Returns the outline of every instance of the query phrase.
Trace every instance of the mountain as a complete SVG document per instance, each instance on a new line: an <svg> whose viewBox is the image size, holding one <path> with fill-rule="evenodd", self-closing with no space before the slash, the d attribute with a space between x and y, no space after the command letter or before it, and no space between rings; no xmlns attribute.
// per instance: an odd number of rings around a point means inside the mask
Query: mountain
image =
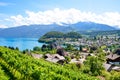
<svg viewBox="0 0 120 80"><path fill-rule="evenodd" d="M106 31L113 30L117 29L113 27L108 25L102 24L91 22L79 22L75 24L71 24L70 26L76 29L78 29L78 31Z"/></svg>
<svg viewBox="0 0 120 80"><path fill-rule="evenodd" d="M50 31L58 31L66 33L66 32L75 31L82 31L80 32L84 31L82 32L87 31L104 31L108 30L106 31L112 30L116 30L116 28L114 28L114 27L103 24L101 24L90 22L81 22L73 24L60 25L56 24L44 25L32 25L26 26L26 25L15 27L10 28L0 29L0 37L4 37L6 38L11 37L9 38L14 37L12 38L27 37L29 38L34 37L39 38L41 36Z"/></svg>
<svg viewBox="0 0 120 80"><path fill-rule="evenodd" d="M29 26L23 26L8 28L4 29L0 31L0 37L37 37L42 35L45 34L45 33L50 31L54 26L46 25L31 25Z"/></svg>
<svg viewBox="0 0 120 80"><path fill-rule="evenodd" d="M49 25L33 25L25 26L27 25L17 27L7 28L0 30L0 37L7 38L22 38L20 37L24 38L22 37L31 38L38 38L48 32L53 31L68 32L72 30L70 27L61 26L56 24L53 24Z"/></svg>

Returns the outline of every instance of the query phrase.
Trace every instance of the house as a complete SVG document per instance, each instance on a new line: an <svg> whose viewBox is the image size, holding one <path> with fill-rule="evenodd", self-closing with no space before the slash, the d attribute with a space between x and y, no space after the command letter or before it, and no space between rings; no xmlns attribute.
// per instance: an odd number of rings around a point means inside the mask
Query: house
<svg viewBox="0 0 120 80"><path fill-rule="evenodd" d="M44 59L50 62L63 64L65 60L65 58L64 57L59 55L60 54L55 54L49 55L51 54L46 54L44 58L46 58Z"/></svg>
<svg viewBox="0 0 120 80"><path fill-rule="evenodd" d="M83 57L82 58L86 59L89 55L91 53L87 53L83 52L79 54Z"/></svg>
<svg viewBox="0 0 120 80"><path fill-rule="evenodd" d="M116 66L115 66L111 69L119 72L120 72L120 67Z"/></svg>
<svg viewBox="0 0 120 80"><path fill-rule="evenodd" d="M79 63L83 64L84 60L85 61L84 57L83 59L78 59L78 60L74 58L75 59L71 59L70 63Z"/></svg>
<svg viewBox="0 0 120 80"><path fill-rule="evenodd" d="M49 61L50 62L56 63L60 60L59 59L53 58L46 58L45 60Z"/></svg>
<svg viewBox="0 0 120 80"><path fill-rule="evenodd" d="M64 60L65 58L64 57L59 55L60 54L53 54L53 56L52 54L53 58L58 58L56 59Z"/></svg>
<svg viewBox="0 0 120 80"><path fill-rule="evenodd" d="M112 70L113 66L114 65L110 64L104 63L103 66L105 69L105 70L110 72Z"/></svg>
<svg viewBox="0 0 120 80"><path fill-rule="evenodd" d="M49 54L45 54L44 56L45 60L46 58L50 58L53 57Z"/></svg>
<svg viewBox="0 0 120 80"><path fill-rule="evenodd" d="M118 66L116 66L112 64L104 63L103 66L105 69L105 70L110 72L111 70L118 71L120 72L120 67Z"/></svg>
<svg viewBox="0 0 120 80"><path fill-rule="evenodd" d="M115 70L116 71L120 71L120 66L119 68L120 64L120 55L116 54L112 54L112 53L106 56L107 60L106 61L108 62L103 64L104 68L108 71Z"/></svg>
<svg viewBox="0 0 120 80"><path fill-rule="evenodd" d="M35 57L33 58L39 59L43 57L43 56L44 55L40 54L31 53L32 57Z"/></svg>
<svg viewBox="0 0 120 80"><path fill-rule="evenodd" d="M84 52L88 52L88 49L87 48L83 48L82 51Z"/></svg>
<svg viewBox="0 0 120 80"><path fill-rule="evenodd" d="M109 54L107 57L106 55L107 61L108 64L120 65L120 55L116 54Z"/></svg>

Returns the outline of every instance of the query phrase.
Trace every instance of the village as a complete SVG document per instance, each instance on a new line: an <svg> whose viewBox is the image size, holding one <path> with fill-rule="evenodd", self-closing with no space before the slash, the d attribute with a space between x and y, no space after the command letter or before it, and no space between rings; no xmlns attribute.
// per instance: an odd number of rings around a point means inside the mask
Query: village
<svg viewBox="0 0 120 80"><path fill-rule="evenodd" d="M34 51L32 52L36 52L38 53L31 53L30 55L35 58L39 59L42 58L46 60L47 61L55 63L61 64L61 65L74 63L77 64L84 64L84 63L87 59L90 56L99 57L100 54L104 55L103 57L103 61L102 65L105 69L105 70L109 72L113 70L119 72L120 70L120 47L119 42L120 44L120 38L118 37L116 37L112 36L108 37L102 36L104 37L89 39L85 38L75 39L74 40L69 38L68 40L67 38L63 40L61 39L56 39L59 40L51 44L50 45L50 49L56 50L51 54L48 50L48 54L46 51L46 54L38 54L40 53L39 50L37 52L37 49L33 49ZM44 50L48 49L47 45L43 45L41 48ZM64 42L65 46L62 46L62 47L58 44L56 43L61 43L60 41Z"/></svg>

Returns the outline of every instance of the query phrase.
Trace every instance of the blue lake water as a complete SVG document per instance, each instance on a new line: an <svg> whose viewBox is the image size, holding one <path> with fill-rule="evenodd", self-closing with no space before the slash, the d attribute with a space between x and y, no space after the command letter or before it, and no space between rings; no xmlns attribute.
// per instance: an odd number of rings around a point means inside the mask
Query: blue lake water
<svg viewBox="0 0 120 80"><path fill-rule="evenodd" d="M38 40L38 38L0 38L0 46L5 46L18 47L19 49L19 50L23 51L21 50L29 49L30 50L31 49L32 51L33 47L37 46L41 47L43 44L44 43L39 43Z"/></svg>

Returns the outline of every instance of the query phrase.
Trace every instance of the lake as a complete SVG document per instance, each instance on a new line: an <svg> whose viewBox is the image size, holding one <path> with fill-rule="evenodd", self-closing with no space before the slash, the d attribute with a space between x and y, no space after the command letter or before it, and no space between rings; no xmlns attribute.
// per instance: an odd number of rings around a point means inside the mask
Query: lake
<svg viewBox="0 0 120 80"><path fill-rule="evenodd" d="M5 46L18 47L19 49L19 50L23 51L21 50L29 49L30 50L31 49L32 51L33 47L37 46L41 47L43 44L44 43L39 43L38 40L38 38L0 38L0 46Z"/></svg>

